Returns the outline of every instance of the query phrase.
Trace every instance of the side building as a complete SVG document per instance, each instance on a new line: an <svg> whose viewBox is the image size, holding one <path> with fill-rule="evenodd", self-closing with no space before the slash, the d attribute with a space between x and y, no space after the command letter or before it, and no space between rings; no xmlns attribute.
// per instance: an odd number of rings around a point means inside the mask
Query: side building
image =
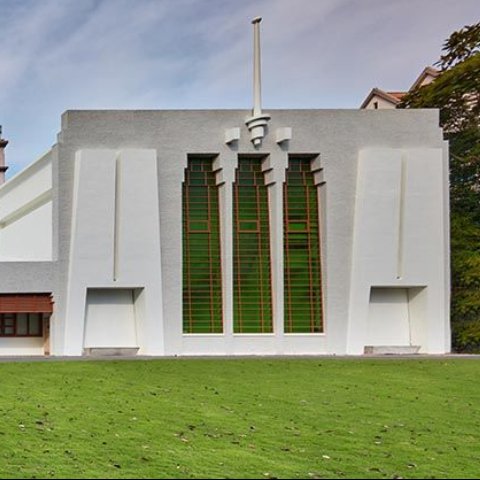
<svg viewBox="0 0 480 480"><path fill-rule="evenodd" d="M362 103L360 107L362 109L392 109L396 108L406 94L415 90L418 88L429 84L440 76L441 72L433 67L427 65L424 69L413 83L407 92L405 91L385 91L377 87L373 88Z"/></svg>
<svg viewBox="0 0 480 480"><path fill-rule="evenodd" d="M253 145L245 121L251 112L244 110L150 111L66 111L57 142L47 154L0 187L0 355L75 355L102 354L177 355L360 354L378 351L442 353L450 351L449 300L448 150L439 127L437 110L273 110L263 142Z"/></svg>

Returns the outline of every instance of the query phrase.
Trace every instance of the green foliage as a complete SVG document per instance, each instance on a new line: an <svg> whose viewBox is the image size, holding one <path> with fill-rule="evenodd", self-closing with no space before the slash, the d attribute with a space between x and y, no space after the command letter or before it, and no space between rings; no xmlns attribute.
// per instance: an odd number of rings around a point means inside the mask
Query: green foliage
<svg viewBox="0 0 480 480"><path fill-rule="evenodd" d="M451 226L452 273L452 297L451 312L453 332L453 348L458 351L473 352L480 352L480 231L480 227L471 217L468 213L464 214L458 213L452 215Z"/></svg>
<svg viewBox="0 0 480 480"><path fill-rule="evenodd" d="M428 85L416 89L404 97L399 108L440 108L440 122L450 146L450 184L452 296L451 310L453 350L467 352L480 351L480 22L453 33L445 43L443 49L444 53L438 63L442 69L441 75Z"/></svg>
<svg viewBox="0 0 480 480"><path fill-rule="evenodd" d="M417 88L406 95L400 104L399 108L440 108L440 122L448 137L460 133L466 133L469 137L473 130L479 130L480 98L480 22L453 33L446 41L443 48L444 53L438 63L442 70L442 74L430 84ZM457 153L468 153L468 149Z"/></svg>
<svg viewBox="0 0 480 480"><path fill-rule="evenodd" d="M480 51L480 23L478 23L473 25L467 26L457 32L454 32L444 43L443 49L446 53L442 55L438 64L442 70L446 70L454 65L467 59Z"/></svg>
<svg viewBox="0 0 480 480"><path fill-rule="evenodd" d="M479 467L480 383L480 362L464 359L311 359L231 359L227 361L196 359L0 363L2 383L0 399L0 478L125 478L302 478L478 478Z"/></svg>
<svg viewBox="0 0 480 480"><path fill-rule="evenodd" d="M452 216L460 215L468 217L479 226L480 224L480 128L476 127L471 127L460 132L448 135L450 146L450 195Z"/></svg>
<svg viewBox="0 0 480 480"><path fill-rule="evenodd" d="M410 108L440 108L440 122L445 131L451 134L478 127L478 123L480 108L480 53L477 53L444 72L430 84L420 87L407 94L402 101L402 106Z"/></svg>
<svg viewBox="0 0 480 480"><path fill-rule="evenodd" d="M453 347L465 353L477 354L480 353L480 321L475 321L460 322L455 325L453 340Z"/></svg>

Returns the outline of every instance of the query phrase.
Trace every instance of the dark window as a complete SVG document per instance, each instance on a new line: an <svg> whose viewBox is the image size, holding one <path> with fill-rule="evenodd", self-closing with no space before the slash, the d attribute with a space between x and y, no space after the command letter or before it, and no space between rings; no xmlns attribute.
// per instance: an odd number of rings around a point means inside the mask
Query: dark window
<svg viewBox="0 0 480 480"><path fill-rule="evenodd" d="M318 197L317 188L314 183L314 175L311 169L311 158L299 158L295 157L289 159L289 164L286 174L286 181L284 185L284 252L285 268L284 272L285 326L285 333L308 333L323 332L321 263Z"/></svg>
<svg viewBox="0 0 480 480"><path fill-rule="evenodd" d="M43 337L42 327L43 313L0 313L0 337Z"/></svg>
<svg viewBox="0 0 480 480"><path fill-rule="evenodd" d="M219 194L215 179L215 173L212 167L213 158L189 158L183 186L183 333L219 333L223 332L222 307L222 291L220 245L219 200Z"/></svg>
<svg viewBox="0 0 480 480"><path fill-rule="evenodd" d="M266 333L273 332L272 315L270 243L268 193L262 168L262 160L257 158L239 158L235 182L233 186L234 204L234 223L233 227L234 255L233 265L234 269L234 333Z"/></svg>

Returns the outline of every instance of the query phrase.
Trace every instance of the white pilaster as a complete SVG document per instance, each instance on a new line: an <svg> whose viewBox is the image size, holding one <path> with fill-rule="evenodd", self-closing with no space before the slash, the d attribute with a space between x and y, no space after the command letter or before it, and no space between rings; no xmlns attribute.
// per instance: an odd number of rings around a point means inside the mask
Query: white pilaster
<svg viewBox="0 0 480 480"><path fill-rule="evenodd" d="M233 333L233 208L233 184L235 177L235 171L237 167L237 157L236 153L233 152L219 156L216 162L221 169L220 206L221 244L222 270L223 310L224 332L226 349L229 350Z"/></svg>
<svg viewBox="0 0 480 480"><path fill-rule="evenodd" d="M264 163L264 169L271 168L266 176L266 180L269 185L270 236L271 258L272 292L273 324L274 333L276 338L278 354L283 352L284 325L284 232L283 222L284 220L283 209L283 188L285 180L285 173L288 163L288 154L283 151L277 151L270 154L269 158Z"/></svg>

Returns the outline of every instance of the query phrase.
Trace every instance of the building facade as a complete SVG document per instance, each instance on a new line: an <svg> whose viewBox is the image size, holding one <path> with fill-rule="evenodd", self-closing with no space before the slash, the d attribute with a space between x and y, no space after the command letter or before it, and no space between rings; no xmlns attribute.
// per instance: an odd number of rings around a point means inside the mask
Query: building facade
<svg viewBox="0 0 480 480"><path fill-rule="evenodd" d="M435 80L441 73L440 71L430 66L426 66L409 89L408 92L402 91L385 91L376 87L372 89L360 106L361 109L392 109L396 108L406 94L413 91L418 88L429 84Z"/></svg>
<svg viewBox="0 0 480 480"><path fill-rule="evenodd" d="M245 110L151 111L66 111L57 142L47 154L0 187L0 355L75 355L111 353L152 355L355 354L384 349L413 349L422 353L442 353L450 351L449 309L448 154L435 110L274 110L261 142L252 143L245 120L250 114Z"/></svg>

